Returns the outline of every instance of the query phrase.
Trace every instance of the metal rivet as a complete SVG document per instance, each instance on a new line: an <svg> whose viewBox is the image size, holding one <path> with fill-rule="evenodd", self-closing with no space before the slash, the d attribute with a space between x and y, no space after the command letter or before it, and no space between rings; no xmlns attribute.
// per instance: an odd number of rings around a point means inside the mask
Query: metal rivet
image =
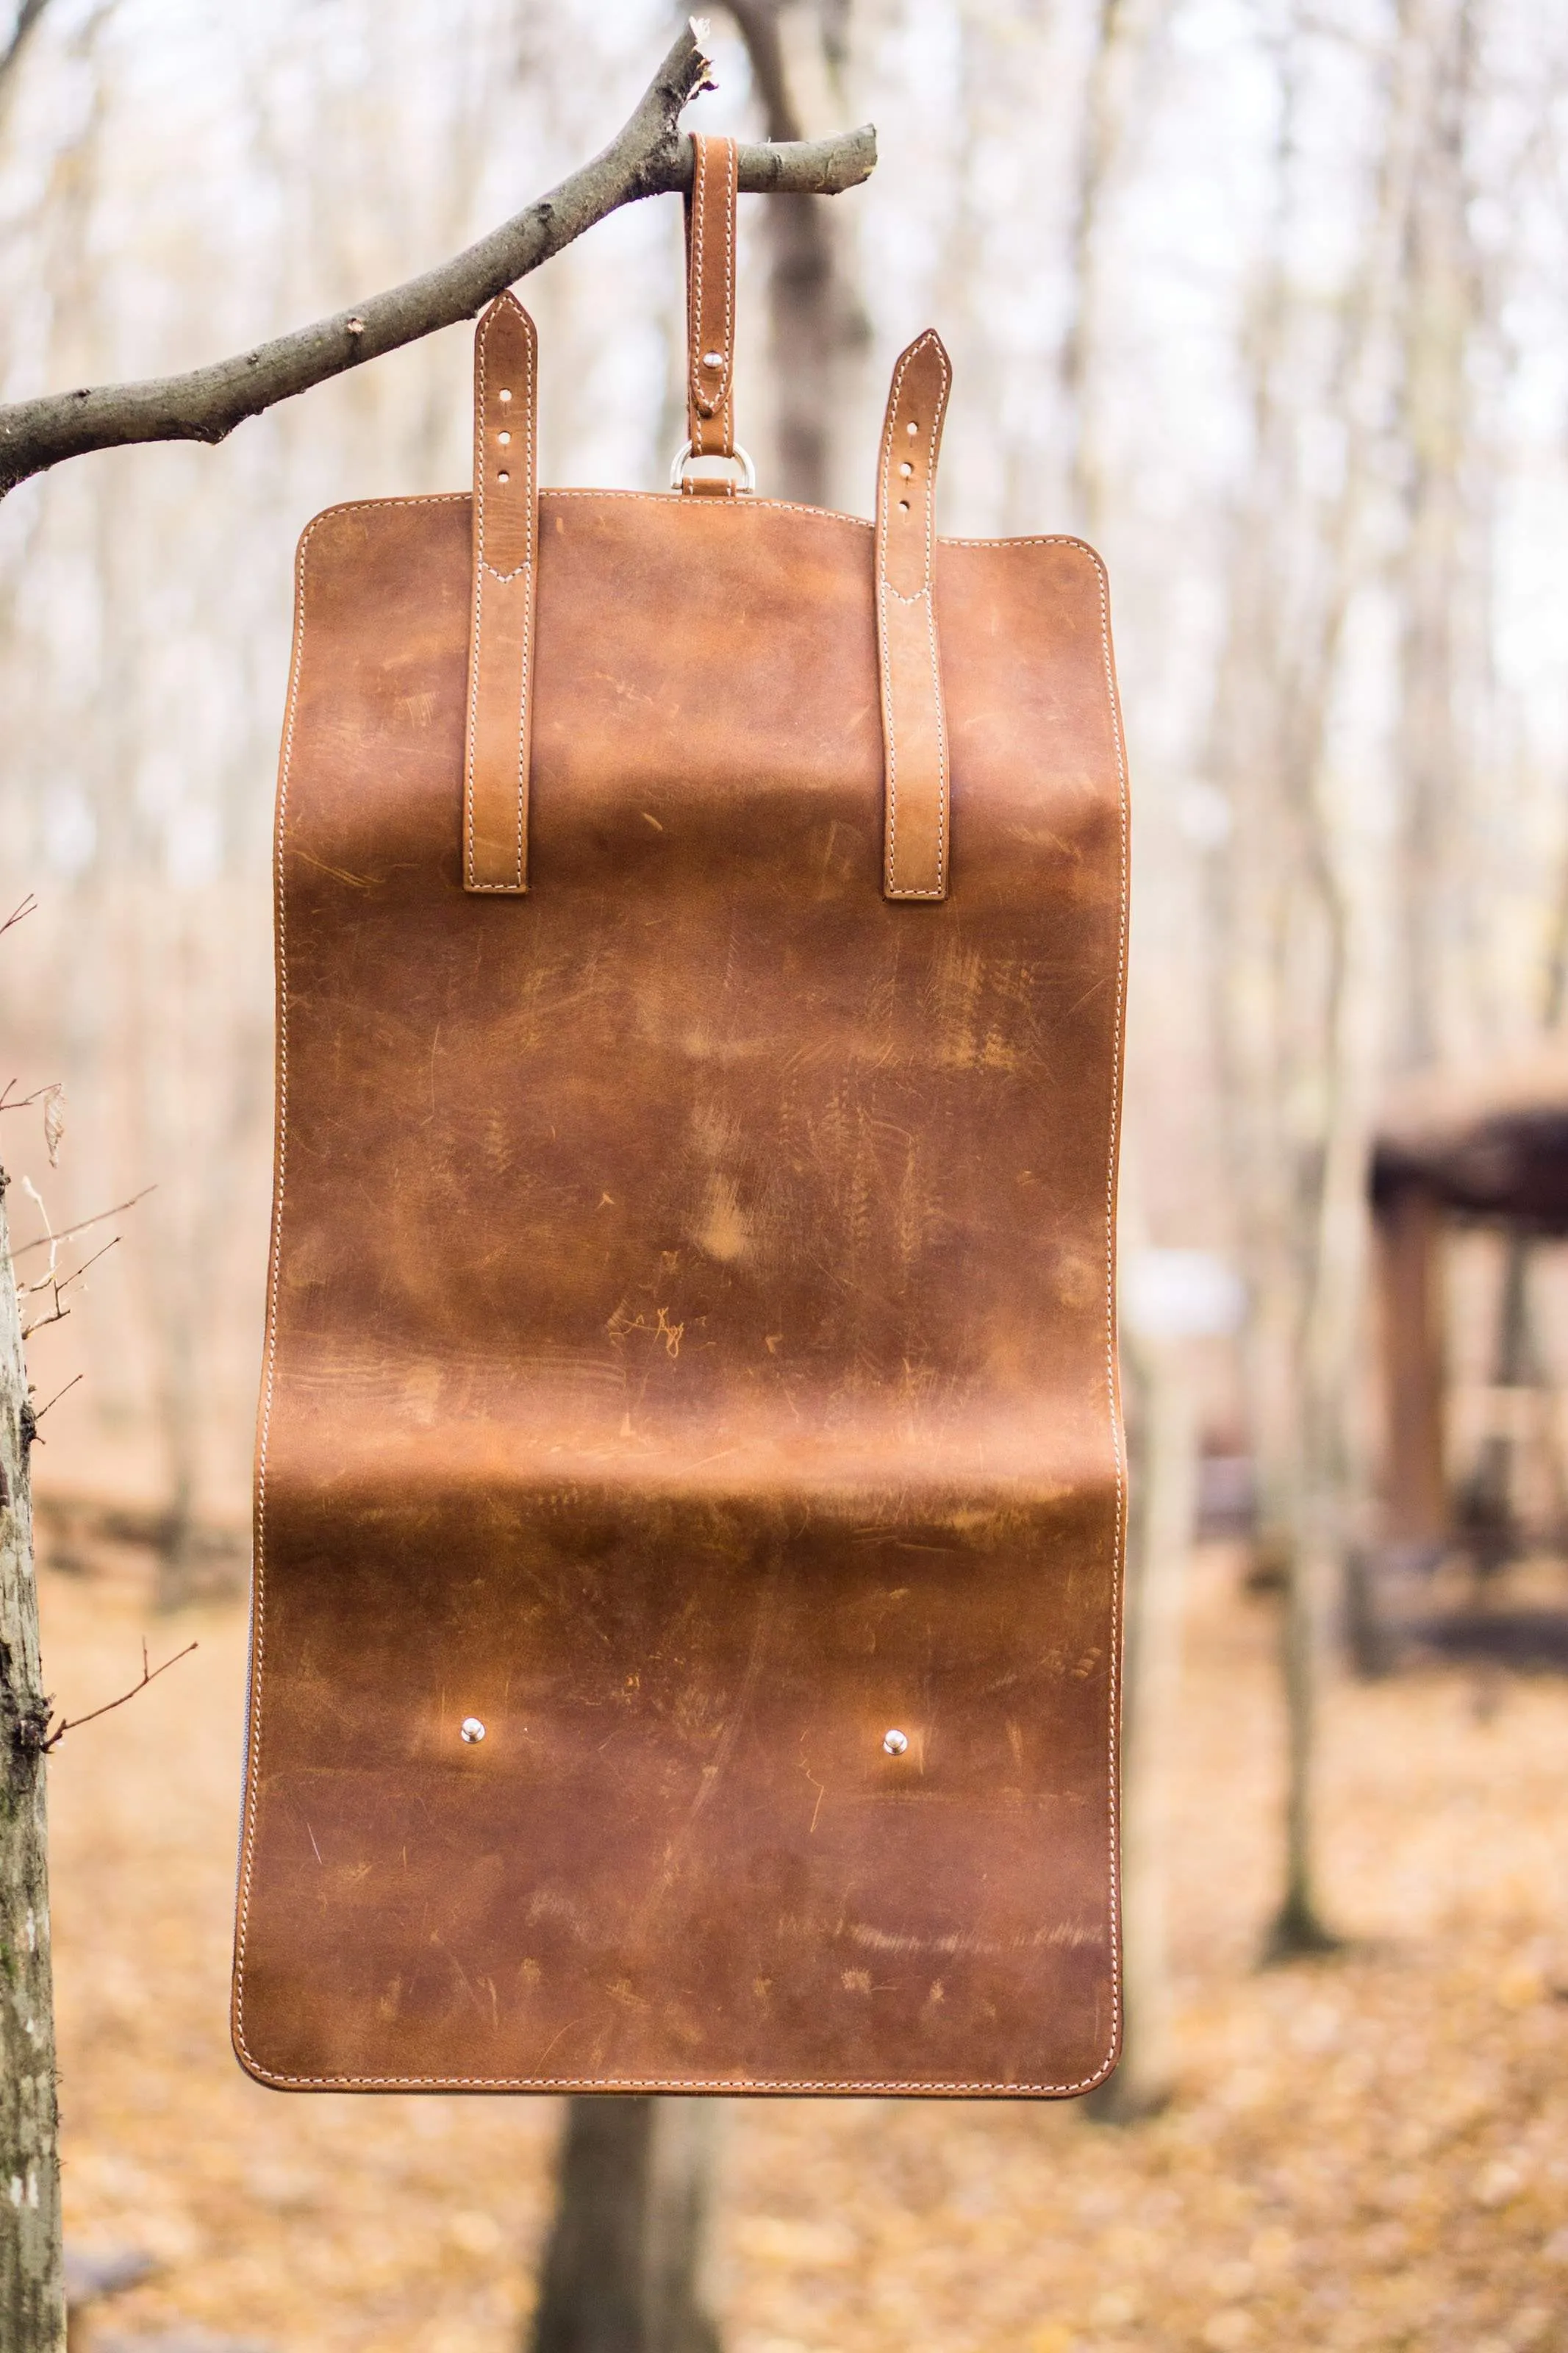
<svg viewBox="0 0 1568 2353"><path fill-rule="evenodd" d="M901 1756L907 1752L909 1746L908 1736L900 1730L894 1728L887 1731L883 1736L882 1746L885 1752L890 1756Z"/></svg>
<svg viewBox="0 0 1568 2353"><path fill-rule="evenodd" d="M506 404L510 402L512 395L510 389L503 388L500 392L499 396L501 403Z"/></svg>
<svg viewBox="0 0 1568 2353"><path fill-rule="evenodd" d="M477 1744L486 1737L486 1726L479 1719L471 1716L463 1720L460 1728L460 1736L465 1744Z"/></svg>
<svg viewBox="0 0 1568 2353"><path fill-rule="evenodd" d="M715 369L721 367L723 364L723 354L716 350L702 353L702 364L705 367Z"/></svg>

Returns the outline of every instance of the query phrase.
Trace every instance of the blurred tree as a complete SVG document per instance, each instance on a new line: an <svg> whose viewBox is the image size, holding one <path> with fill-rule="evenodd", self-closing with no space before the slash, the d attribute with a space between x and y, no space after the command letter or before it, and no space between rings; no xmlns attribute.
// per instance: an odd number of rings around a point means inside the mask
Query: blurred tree
<svg viewBox="0 0 1568 2353"><path fill-rule="evenodd" d="M678 37L631 120L605 153L500 230L443 266L338 316L184 376L37 397L0 409L0 491L86 451L162 438L216 442L275 403L467 316L620 205L681 185L690 170L689 148L677 129L682 110L712 72L694 29ZM65 2343L43 1768L49 1711L41 1693L26 1460L33 1431L6 1229L0 1208L0 2335L4 2353L62 2353ZM637 2287L666 2333L647 2344L703 2353L691 2260L701 2221L702 2145L711 2127L700 2112L683 2164L673 2123L653 2129L657 2104L641 2104L650 2121L640 2158L641 2207L623 2211L643 2253ZM874 135L868 131L804 147L742 150L741 185L765 193L836 192L866 177L875 162ZM174 1457L174 1522L167 1549L173 1565L184 1568L195 1480L194 1438L196 1379L188 1284L167 1356L167 1409L182 1437ZM581 2128L568 2185L613 2186L626 2151L616 2143L605 2170L601 2137ZM0 77L14 62L42 6L37 4L0 56ZM223 1186L208 1184L205 1210L223 1216Z"/></svg>
<svg viewBox="0 0 1568 2353"><path fill-rule="evenodd" d="M1149 69L1157 60L1172 16L1173 0L1097 0L1089 67L1085 80L1078 162L1068 237L1069 307L1058 363L1068 439L1068 483L1074 527L1093 537L1101 527L1107 508L1106 453L1099 433L1093 378L1099 350L1103 276L1101 241L1107 206L1127 163L1152 95Z"/></svg>
<svg viewBox="0 0 1568 2353"><path fill-rule="evenodd" d="M843 413L843 375L870 338L868 323L838 254L842 229L819 197L785 197L768 208L763 227L769 245L769 300L775 404L775 459L780 496L817 506L834 503L837 466L835 420ZM813 0L813 5L789 8L784 0L726 0L744 42L768 141L797 141L806 136L798 85L835 95L846 47L847 0Z"/></svg>
<svg viewBox="0 0 1568 2353"><path fill-rule="evenodd" d="M29 1457L36 1424L28 1393L4 1199L5 1177L0 1173L0 2344L10 2353L63 2353L66 2340L47 1864L45 1747L49 1710L42 1687L32 1548Z"/></svg>
<svg viewBox="0 0 1568 2353"><path fill-rule="evenodd" d="M22 0L13 17L9 32L0 47L0 83L4 82L17 63L30 37L44 14L49 0Z"/></svg>
<svg viewBox="0 0 1568 2353"><path fill-rule="evenodd" d="M1335 790L1331 721L1343 682L1348 617L1379 565L1378 502L1396 362L1396 332L1413 182L1422 140L1425 53L1418 0L1405 0L1380 62L1364 211L1348 289L1329 316L1297 272L1300 81L1316 26L1310 7L1289 11L1276 52L1279 115L1272 231L1251 306L1246 343L1252 410L1252 459L1234 520L1226 641L1218 670L1212 742L1235 824L1222 870L1218 1010L1231 1165L1253 1296L1247 1392L1266 1551L1283 1575L1281 1653L1288 1730L1284 1883L1268 1945L1281 1957L1331 1947L1317 1884L1314 1799L1319 1692L1329 1595L1346 1539L1365 1238L1365 1179L1377 1044L1367 983L1364 909L1351 817ZM1313 426L1320 417L1338 445L1332 469L1316 466Z"/></svg>
<svg viewBox="0 0 1568 2353"><path fill-rule="evenodd" d="M660 2095L597 2096L570 2101L561 2156L557 2208L543 2263L538 2306L526 2339L531 2353L718 2353L720 2339L707 2286L708 2232L722 2104L714 2098Z"/></svg>
<svg viewBox="0 0 1568 2353"><path fill-rule="evenodd" d="M1469 0L1406 0L1407 38L1415 48L1420 166L1411 180L1399 287L1396 431L1404 481L1402 536L1395 570L1400 617L1396 747L1401 802L1398 871L1401 968L1392 1059L1405 1072L1474 1049L1474 1024L1487 991L1479 965L1475 861L1468 854L1471 797L1491 662L1490 535L1496 474L1478 420L1478 341L1500 287L1479 254L1470 223L1475 199L1468 138L1478 98L1476 10Z"/></svg>

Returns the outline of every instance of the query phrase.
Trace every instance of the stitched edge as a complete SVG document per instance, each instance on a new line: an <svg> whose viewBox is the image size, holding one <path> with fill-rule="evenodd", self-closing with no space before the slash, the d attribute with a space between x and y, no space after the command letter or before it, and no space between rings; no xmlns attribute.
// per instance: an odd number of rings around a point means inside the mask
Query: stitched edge
<svg viewBox="0 0 1568 2353"><path fill-rule="evenodd" d="M698 386L698 367L703 294L703 266L705 255L706 136L693 133L693 192L689 230L689 417L693 454L703 453L705 418Z"/></svg>
<svg viewBox="0 0 1568 2353"><path fill-rule="evenodd" d="M953 546L981 549L1058 545L1077 548L1102 571L1102 560L1091 543L1073 533L991 537L957 536L937 537L935 547ZM321 511L311 520L307 534L336 516L384 508L472 502L471 491L465 491L340 501ZM797 512L820 522L875 533L875 521L831 508L751 494L742 512ZM681 503L679 492L623 490L616 487L552 486L541 494L541 498L641 501L671 506Z"/></svg>
<svg viewBox="0 0 1568 2353"><path fill-rule="evenodd" d="M1070 2084L947 2079L772 2078L623 2076L366 2076L291 2075L263 2068L247 2057L247 2069L258 2079L281 2088L328 2089L528 2092L685 2092L736 2094L865 2093L952 2097L991 2094L1069 2096L1093 2089L1105 2079L1113 2062L1101 2063L1092 2073Z"/></svg>
<svg viewBox="0 0 1568 2353"><path fill-rule="evenodd" d="M535 448L537 394L537 338L528 313L509 291L497 299L477 336L474 470L476 513L475 583L471 628L469 706L465 793L465 889L473 893L521 894L526 891L526 838L529 732L534 608L533 563L537 531L537 469ZM478 713L483 643L483 576L507 582L521 573L529 575L525 588L517 746L515 876L511 881L479 881L475 869L475 781ZM524 327L524 394L525 553L521 564L503 573L485 556L488 468L488 364L489 333L496 318L513 311Z"/></svg>
<svg viewBox="0 0 1568 2353"><path fill-rule="evenodd" d="M275 913L278 977L278 1104L275 1131L275 1195L268 1293L267 1343L257 1463L250 1681L247 1704L246 1776L231 2024L235 2051L253 2078L280 2088L535 2091L675 2091L726 2093L863 2093L923 2096L1006 2095L1071 2096L1095 2088L1108 2077L1119 2058L1121 2039L1120 1701L1127 1481L1117 1377L1115 1298L1115 1208L1124 1039L1130 871L1130 816L1125 753L1110 629L1108 575L1098 552L1073 533L941 543L973 547L1063 545L1079 548L1095 568L1100 591L1103 665L1118 776L1121 842L1118 994L1106 1182L1107 1288L1107 1392L1117 1494L1108 1730L1110 1775L1108 1925L1113 1961L1111 2027L1106 2056L1089 2074L1071 2083L835 2079L602 2077L299 2075L267 2068L249 2049L244 2023L245 1963L254 1871L262 1725L261 1693L265 1640L265 1542L267 1461L276 1380L278 1310L288 1133L288 978L284 857L287 807L304 649L307 559L310 542L322 524L340 515L389 508L460 502L468 492L342 501L315 516L300 538L296 563L295 630L275 827ZM756 503L866 527L864 520L791 502L764 501ZM666 498L679 494L565 490L551 496Z"/></svg>
<svg viewBox="0 0 1568 2353"><path fill-rule="evenodd" d="M1130 897L1130 803L1125 750L1111 641L1108 572L1098 554L1084 542L1063 536L1023 543L1078 545L1089 557L1097 576L1100 603L1102 661L1118 777L1121 869L1119 903L1117 1008L1107 1146L1106 1211L1106 1352L1108 1411L1117 1486L1115 1566L1112 1590L1112 1639L1108 1715L1110 1924L1113 1955L1111 2053L1119 2052L1121 2028L1120 1718L1127 1482L1120 1397L1116 1308L1116 1204L1122 1085Z"/></svg>
<svg viewBox="0 0 1568 2353"><path fill-rule="evenodd" d="M890 390L884 427L882 460L879 471L877 569L879 638L887 758L887 805L884 892L890 899L942 901L946 895L949 772L945 719L934 616L933 576L934 512L937 450L951 385L951 371L939 335L928 329L901 356ZM889 596L904 606L925 603L938 753L937 876L935 886L919 889L900 886L895 880L898 809L897 774L897 708L893 687L887 601ZM923 491L925 551L921 589L909 596L894 587L887 575L887 538L890 526L890 465L895 427L900 414L903 384L908 369L930 347L937 351L942 382L929 430L926 475Z"/></svg>
<svg viewBox="0 0 1568 2353"><path fill-rule="evenodd" d="M470 628L469 681L465 793L464 880L468 889L475 887L475 773L477 751L477 719L479 701L484 576L488 567L484 562L486 463L483 451L487 399L488 320L478 335L473 466L474 560Z"/></svg>
<svg viewBox="0 0 1568 2353"><path fill-rule="evenodd" d="M733 386L736 204L738 186L738 150L734 142L694 133L693 195L689 224L688 353L689 378L689 434L694 456L733 456L732 390ZM717 391L710 399L701 389L700 362L707 338L703 324L707 238L708 151L710 145L722 148L726 184L723 297L723 362ZM708 427L718 417L719 448L707 447Z"/></svg>
<svg viewBox="0 0 1568 2353"><path fill-rule="evenodd" d="M525 573L523 631L518 717L516 871L519 891L526 886L526 847L532 667L537 535L537 460L535 444L537 402L537 336L531 322L524 311L527 410L525 445Z"/></svg>
<svg viewBox="0 0 1568 2353"><path fill-rule="evenodd" d="M247 2067L261 2080L285 2081L267 2072L249 2051L244 2030L244 1972L254 1871L262 1725L261 1689L265 1645L265 1564L267 1468L276 1378L281 1240L286 1188L288 1120L288 980L285 871L287 810L304 652L307 565L311 541L324 523L344 515L392 508L462 502L470 494L459 492L344 501L322 511L307 526L297 549L294 632L274 832L274 912L277 963L276 1013L278 1033L274 1203L270 1236L266 1345L256 1467L250 1659L247 1715L246 1780L237 1915L231 2031L236 2050Z"/></svg>
<svg viewBox="0 0 1568 2353"><path fill-rule="evenodd" d="M733 454L734 436L732 400L734 353L735 247L738 184L738 150L733 140L724 141L725 210L724 293L724 362L718 410L722 456Z"/></svg>

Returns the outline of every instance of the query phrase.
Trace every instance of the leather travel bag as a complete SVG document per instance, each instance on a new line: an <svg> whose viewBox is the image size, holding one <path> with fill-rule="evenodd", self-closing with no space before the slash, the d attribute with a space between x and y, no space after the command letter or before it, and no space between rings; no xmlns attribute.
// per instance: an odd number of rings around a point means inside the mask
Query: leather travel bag
<svg viewBox="0 0 1568 2353"><path fill-rule="evenodd" d="M329 509L303 534L277 814L277 1181L256 1492L253 1661L234 1994L236 2047L252 2073L278 2087L1054 2095L1105 2077L1119 2048L1115 1749L1123 1485L1114 1324L1114 1219L1127 898L1127 799L1102 566L1077 539L937 540L933 496L950 368L934 332L899 359L876 462L876 523L750 494L732 428L736 151L698 138L689 219L689 440L670 494L535 490L536 336L510 293L478 325L473 494L377 500Z"/></svg>

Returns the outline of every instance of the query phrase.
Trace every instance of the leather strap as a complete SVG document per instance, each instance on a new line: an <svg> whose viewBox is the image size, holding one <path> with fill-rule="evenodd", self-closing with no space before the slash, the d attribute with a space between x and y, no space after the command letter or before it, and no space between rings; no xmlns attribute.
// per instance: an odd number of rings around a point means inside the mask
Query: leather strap
<svg viewBox="0 0 1568 2353"><path fill-rule="evenodd" d="M693 458L734 456L733 382L738 148L733 139L692 134L693 184L686 200L688 284L688 436ZM735 496L737 485L731 480L688 475L681 487L687 494Z"/></svg>
<svg viewBox="0 0 1568 2353"><path fill-rule="evenodd" d="M879 670L885 754L885 831L884 894L889 899L942 900L948 889L950 815L949 759L933 600L934 503L938 452L951 379L949 358L937 332L928 330L904 352L895 368L888 406L879 474L875 557Z"/></svg>
<svg viewBox="0 0 1568 2353"><path fill-rule="evenodd" d="M473 523L474 570L464 815L464 888L471 892L521 893L527 891L528 802L537 562L536 427L537 341L533 322L510 292L503 292L482 313L476 334Z"/></svg>

